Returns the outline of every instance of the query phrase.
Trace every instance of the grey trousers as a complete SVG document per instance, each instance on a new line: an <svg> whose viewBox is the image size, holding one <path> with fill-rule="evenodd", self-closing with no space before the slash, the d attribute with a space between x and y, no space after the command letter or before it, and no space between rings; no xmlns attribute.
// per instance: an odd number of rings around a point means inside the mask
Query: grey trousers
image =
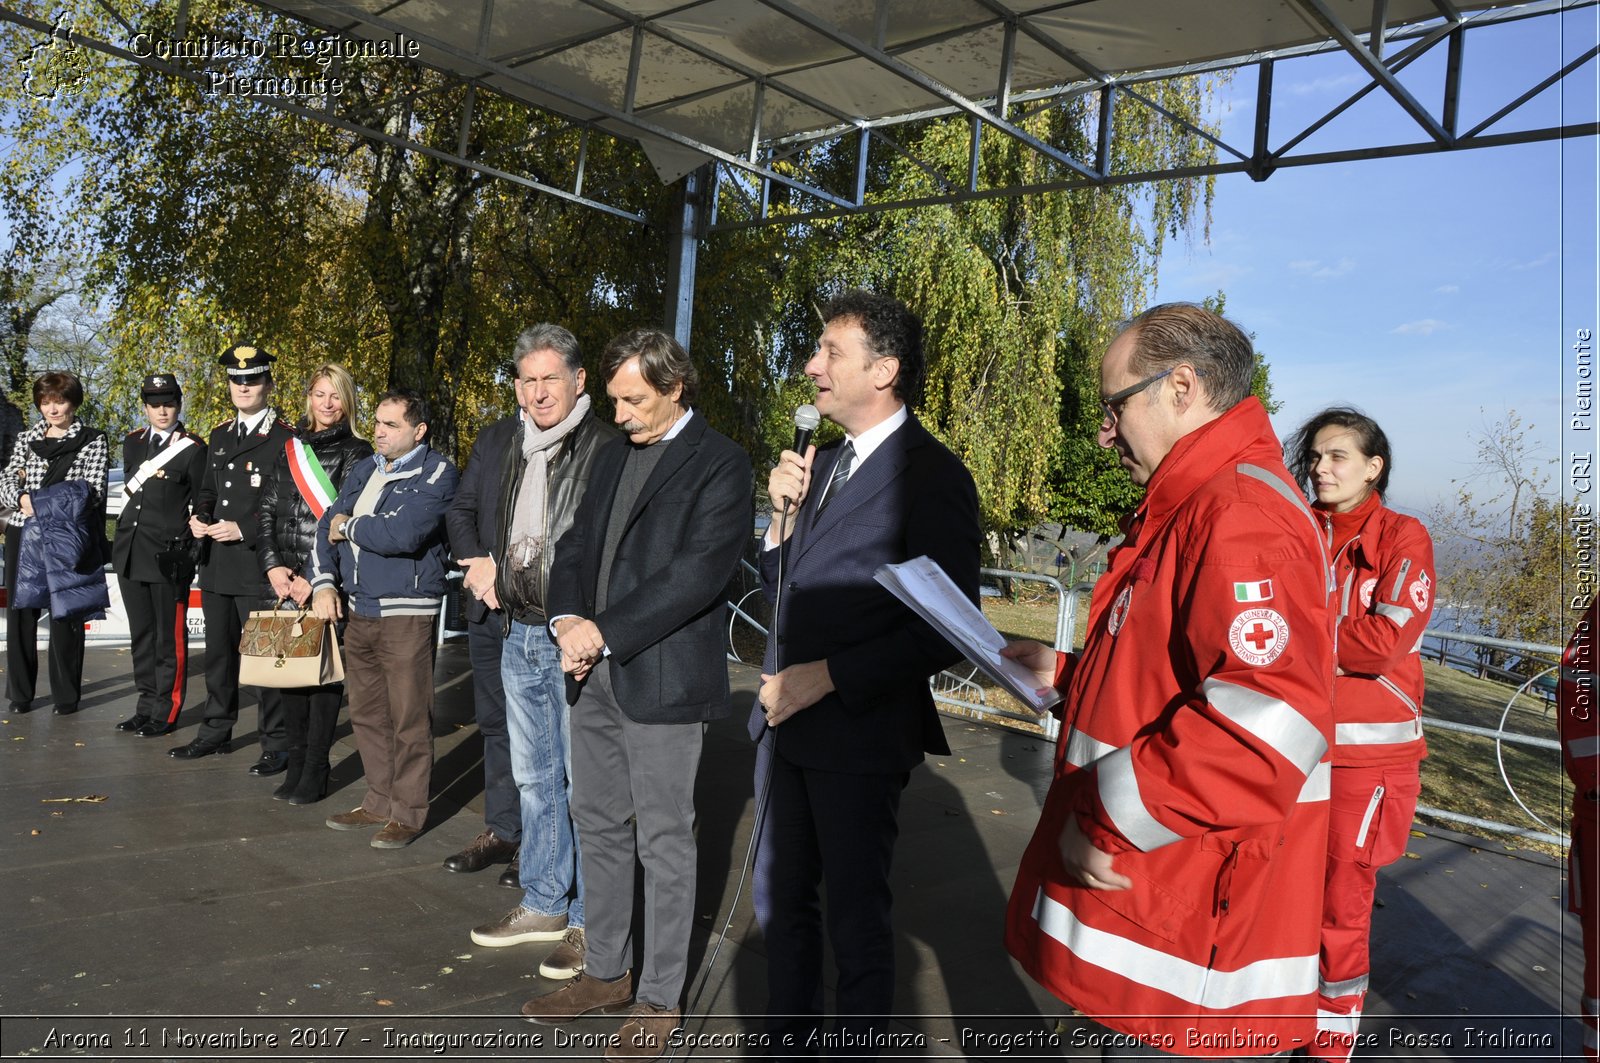
<svg viewBox="0 0 1600 1063"><path fill-rule="evenodd" d="M617 703L609 680L609 663L602 661L589 677L571 713L572 769L571 815L579 833L585 921L585 976L605 980L621 977L629 968L633 952L632 921L636 857L644 872L643 959L634 985L636 1000L677 1010L687 978L687 957L696 893L697 855L694 831L694 785L703 744L704 724L641 724L628 719Z"/></svg>

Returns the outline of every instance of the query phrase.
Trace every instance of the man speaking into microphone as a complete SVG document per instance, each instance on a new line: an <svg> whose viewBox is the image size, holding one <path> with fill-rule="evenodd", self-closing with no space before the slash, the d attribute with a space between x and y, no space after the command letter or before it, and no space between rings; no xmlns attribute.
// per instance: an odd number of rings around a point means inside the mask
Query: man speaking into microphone
<svg viewBox="0 0 1600 1063"><path fill-rule="evenodd" d="M948 753L927 680L961 655L873 579L878 566L927 555L975 602L978 594L980 533L975 485L965 466L910 414L925 375L921 322L901 302L885 295L853 290L833 301L824 312L825 328L805 372L817 388L816 409L845 432L844 440L817 450L796 433L803 451L784 451L768 479L775 510L761 556L763 589L777 607L749 729L759 745L756 790L768 789L756 864L755 907L767 943L770 1032L800 1053L873 1055L894 1001L894 955L889 878L901 791L925 752ZM819 886L827 891L828 931L837 967L836 1028L821 1032L823 948Z"/></svg>

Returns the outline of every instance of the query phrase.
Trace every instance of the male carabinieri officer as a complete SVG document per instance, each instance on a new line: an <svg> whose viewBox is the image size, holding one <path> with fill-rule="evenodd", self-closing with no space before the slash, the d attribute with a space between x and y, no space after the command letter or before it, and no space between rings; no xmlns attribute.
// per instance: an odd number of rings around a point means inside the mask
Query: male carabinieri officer
<svg viewBox="0 0 1600 1063"><path fill-rule="evenodd" d="M186 430L180 419L182 395L177 379L167 372L146 376L140 391L148 426L130 433L123 442L126 503L117 523L111 556L130 630L137 701L135 714L116 727L148 738L172 733L184 701L188 639L186 615L192 570L193 540L187 524L206 465L206 442Z"/></svg>
<svg viewBox="0 0 1600 1063"><path fill-rule="evenodd" d="M189 526L193 537L204 541L200 580L206 633L206 700L201 730L189 744L168 751L174 757L188 760L227 750L239 705L239 641L247 614L271 594L256 552L258 501L293 431L270 407L272 354L252 345L236 345L222 355L236 417L217 426L210 435L208 461ZM256 775L273 775L286 769L288 741L276 691L262 690L259 726L263 756L249 771Z"/></svg>

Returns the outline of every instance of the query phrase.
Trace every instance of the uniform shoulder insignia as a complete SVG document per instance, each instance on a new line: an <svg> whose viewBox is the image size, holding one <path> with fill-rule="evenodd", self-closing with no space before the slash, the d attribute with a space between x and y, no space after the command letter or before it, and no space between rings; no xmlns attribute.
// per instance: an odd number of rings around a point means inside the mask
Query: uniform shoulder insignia
<svg viewBox="0 0 1600 1063"><path fill-rule="evenodd" d="M145 429L141 428L139 429L135 429L127 433L125 438L130 440L143 434Z"/></svg>
<svg viewBox="0 0 1600 1063"><path fill-rule="evenodd" d="M276 421L276 425L292 432L294 430L294 426L280 415Z"/></svg>
<svg viewBox="0 0 1600 1063"><path fill-rule="evenodd" d="M217 423L211 430L213 434L217 431L228 428L232 428L236 423L234 418L230 418L222 422Z"/></svg>

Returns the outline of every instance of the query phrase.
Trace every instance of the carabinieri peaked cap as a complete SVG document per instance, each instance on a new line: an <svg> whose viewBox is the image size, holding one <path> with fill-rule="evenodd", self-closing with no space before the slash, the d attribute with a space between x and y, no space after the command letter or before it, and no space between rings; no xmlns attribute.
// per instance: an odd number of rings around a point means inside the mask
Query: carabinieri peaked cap
<svg viewBox="0 0 1600 1063"><path fill-rule="evenodd" d="M171 401L182 401L182 391L176 377L169 373L159 372L144 377L140 391L141 397L146 402L163 399Z"/></svg>
<svg viewBox="0 0 1600 1063"><path fill-rule="evenodd" d="M275 357L264 349L251 344L235 344L219 357L218 362L225 367L230 380L242 382L267 373Z"/></svg>

